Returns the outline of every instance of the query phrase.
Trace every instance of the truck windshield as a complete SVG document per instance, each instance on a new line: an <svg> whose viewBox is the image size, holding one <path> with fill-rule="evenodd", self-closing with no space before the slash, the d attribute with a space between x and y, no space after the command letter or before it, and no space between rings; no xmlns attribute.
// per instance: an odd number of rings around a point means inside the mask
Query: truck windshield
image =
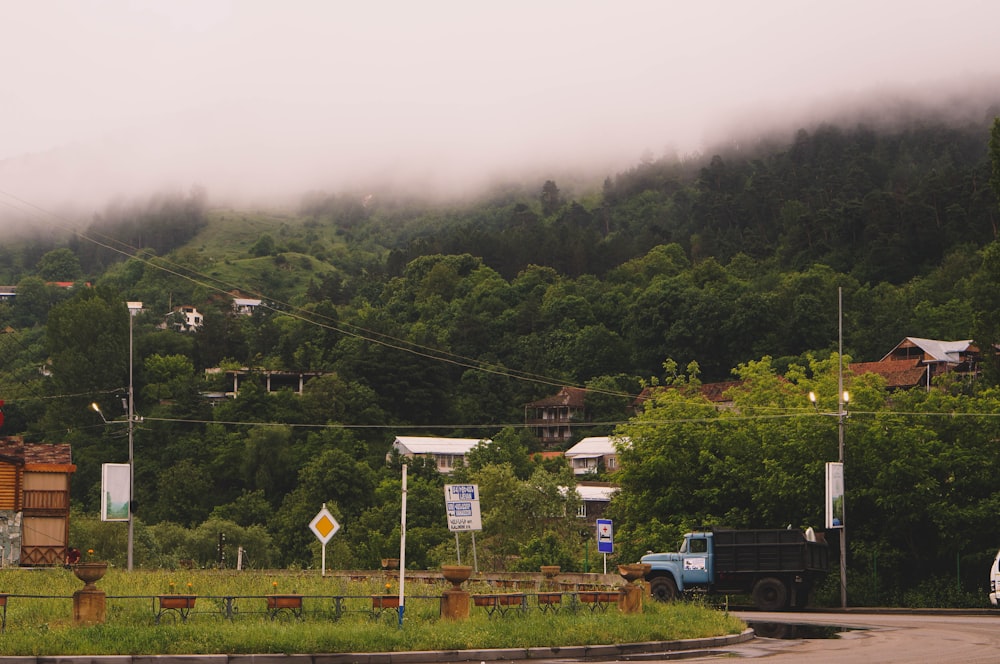
<svg viewBox="0 0 1000 664"><path fill-rule="evenodd" d="M688 538L683 538L678 550L679 553L687 553L688 551Z"/></svg>

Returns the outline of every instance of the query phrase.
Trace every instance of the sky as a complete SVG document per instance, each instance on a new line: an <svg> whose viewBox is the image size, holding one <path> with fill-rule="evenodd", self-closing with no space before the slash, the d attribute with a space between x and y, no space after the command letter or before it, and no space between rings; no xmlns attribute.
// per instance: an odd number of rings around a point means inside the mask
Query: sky
<svg viewBox="0 0 1000 664"><path fill-rule="evenodd" d="M727 134L788 117L810 115L872 96L929 95L951 87L1000 81L1000 3L993 0L843 0L823 3L804 0L614 0L395 1L261 0L0 0L0 191L39 204L101 201L199 185L215 198L291 198L306 190L343 191L378 181L429 192L463 192L513 174L536 174L540 181L577 168L610 176L648 156L697 154Z"/></svg>

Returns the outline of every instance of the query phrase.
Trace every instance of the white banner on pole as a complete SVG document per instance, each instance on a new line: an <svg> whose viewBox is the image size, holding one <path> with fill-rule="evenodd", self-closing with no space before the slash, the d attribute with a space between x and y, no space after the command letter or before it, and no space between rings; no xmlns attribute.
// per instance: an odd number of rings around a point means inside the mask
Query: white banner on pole
<svg viewBox="0 0 1000 664"><path fill-rule="evenodd" d="M102 465L101 516L101 521L129 521L131 496L130 487L130 464L106 463Z"/></svg>
<svg viewBox="0 0 1000 664"><path fill-rule="evenodd" d="M844 480L843 463L837 462L827 462L826 467L826 528L830 529L844 527Z"/></svg>

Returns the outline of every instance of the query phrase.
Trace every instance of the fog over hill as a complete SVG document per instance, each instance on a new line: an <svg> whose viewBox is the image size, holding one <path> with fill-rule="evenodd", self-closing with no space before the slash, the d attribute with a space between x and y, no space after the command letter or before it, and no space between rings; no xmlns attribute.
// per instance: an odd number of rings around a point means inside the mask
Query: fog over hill
<svg viewBox="0 0 1000 664"><path fill-rule="evenodd" d="M646 157L693 156L767 132L790 136L799 125L844 117L884 122L916 104L982 121L997 105L981 98L1000 87L1000 42L995 37L1000 4L957 0L944 11L939 3L892 0L873 4L857 0L823 6L786 0L758 3L690 3L629 0L620 3L515 1L494 5L461 2L341 4L311 0L281 4L263 1L191 0L122 2L42 0L8 5L0 32L0 56L10 65L5 72L5 101L0 106L0 192L49 209L98 209L112 199L201 186L217 204L290 203L307 190L339 191L377 186L448 195L469 194L498 179L540 180L568 172L601 179ZM4 199L0 219L18 215L20 204Z"/></svg>

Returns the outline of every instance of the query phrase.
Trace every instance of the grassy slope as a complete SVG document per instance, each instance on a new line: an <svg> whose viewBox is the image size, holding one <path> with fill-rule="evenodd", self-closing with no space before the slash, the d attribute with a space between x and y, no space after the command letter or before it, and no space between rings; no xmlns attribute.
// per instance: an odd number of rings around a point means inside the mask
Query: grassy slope
<svg viewBox="0 0 1000 664"><path fill-rule="evenodd" d="M244 291L262 293L268 297L288 301L303 293L311 280L319 280L326 274L335 270L335 266L307 254L295 251L282 251L280 256L253 257L249 251L263 234L270 234L279 248L305 244L306 231L305 220L289 215L273 213L226 210L215 210L208 214L209 224L187 244L188 250L195 252L202 271L214 279ZM310 229L327 248L341 243L329 227L316 226Z"/></svg>

